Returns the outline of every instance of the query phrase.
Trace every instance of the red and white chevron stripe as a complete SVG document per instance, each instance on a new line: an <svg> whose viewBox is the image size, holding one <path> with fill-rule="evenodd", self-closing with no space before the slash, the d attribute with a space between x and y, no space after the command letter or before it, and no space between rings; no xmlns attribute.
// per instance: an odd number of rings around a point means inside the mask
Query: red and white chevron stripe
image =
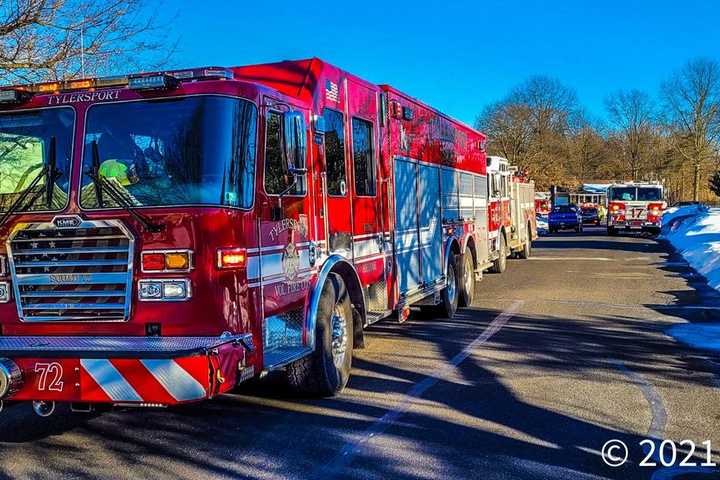
<svg viewBox="0 0 720 480"><path fill-rule="evenodd" d="M174 359L80 359L80 380L81 396L85 401L114 403L121 402L156 403L171 404L200 400L209 397L209 379L207 357L190 357Z"/></svg>

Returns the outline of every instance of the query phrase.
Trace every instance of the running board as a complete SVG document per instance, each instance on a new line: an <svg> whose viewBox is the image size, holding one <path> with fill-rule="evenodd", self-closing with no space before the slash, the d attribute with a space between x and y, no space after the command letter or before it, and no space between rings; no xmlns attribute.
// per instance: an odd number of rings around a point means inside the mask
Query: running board
<svg viewBox="0 0 720 480"><path fill-rule="evenodd" d="M371 311L367 312L366 319L366 326L371 325L379 321L392 315L393 311L391 310L387 310L382 312L376 311Z"/></svg>
<svg viewBox="0 0 720 480"><path fill-rule="evenodd" d="M305 346L300 346L298 347L286 347L273 349L272 351L266 351L264 354L264 371L271 371L279 369L312 353L312 349Z"/></svg>

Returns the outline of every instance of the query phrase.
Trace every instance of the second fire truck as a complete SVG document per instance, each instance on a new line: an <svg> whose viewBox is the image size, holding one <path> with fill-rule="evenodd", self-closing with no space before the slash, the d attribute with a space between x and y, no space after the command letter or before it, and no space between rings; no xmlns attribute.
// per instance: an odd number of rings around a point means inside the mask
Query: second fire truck
<svg viewBox="0 0 720 480"><path fill-rule="evenodd" d="M661 184L656 182L649 183L633 182L612 184L607 191L608 210L607 217L607 231L609 235L615 235L622 231L645 231L656 234L660 232L662 224L662 216L667 205L664 199L663 188Z"/></svg>
<svg viewBox="0 0 720 480"><path fill-rule="evenodd" d="M334 395L348 382L354 349L363 347L365 326L395 314L402 322L415 305L448 317L473 300L475 282L487 267L502 271L511 252L527 257L535 234L532 187L502 159L485 156L486 137L390 86L372 84L320 60L312 59L232 68L206 68L21 86L0 91L0 401L31 401L38 415L51 415L57 402L69 402L74 409L87 410L93 405L162 406L199 401L224 393L245 380L278 370L291 388L308 394Z"/></svg>

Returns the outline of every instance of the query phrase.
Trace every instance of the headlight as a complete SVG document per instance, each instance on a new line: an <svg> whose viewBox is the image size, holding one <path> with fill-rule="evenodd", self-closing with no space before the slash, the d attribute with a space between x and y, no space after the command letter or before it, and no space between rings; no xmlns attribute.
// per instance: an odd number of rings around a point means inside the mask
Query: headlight
<svg viewBox="0 0 720 480"><path fill-rule="evenodd" d="M151 280L140 280L138 284L138 292L139 300L144 302L171 301L184 301L190 299L192 295L190 280L186 279L156 279Z"/></svg>

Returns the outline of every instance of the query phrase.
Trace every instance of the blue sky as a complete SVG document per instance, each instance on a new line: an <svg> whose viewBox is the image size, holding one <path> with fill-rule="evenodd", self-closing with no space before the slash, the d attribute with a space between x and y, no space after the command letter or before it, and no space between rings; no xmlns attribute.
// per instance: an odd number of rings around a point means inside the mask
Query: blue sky
<svg viewBox="0 0 720 480"><path fill-rule="evenodd" d="M186 0L165 3L166 8L180 10L172 25L180 40L174 63L183 67L208 64L235 65L317 56L375 83L388 83L467 123L472 123L483 107L503 97L511 88L533 74L553 75L577 91L580 100L594 117L604 116L603 98L614 90L636 88L655 94L664 78L691 58L703 56L720 60L720 3L713 0L655 1L609 0L599 1L439 1L287 2Z"/></svg>

